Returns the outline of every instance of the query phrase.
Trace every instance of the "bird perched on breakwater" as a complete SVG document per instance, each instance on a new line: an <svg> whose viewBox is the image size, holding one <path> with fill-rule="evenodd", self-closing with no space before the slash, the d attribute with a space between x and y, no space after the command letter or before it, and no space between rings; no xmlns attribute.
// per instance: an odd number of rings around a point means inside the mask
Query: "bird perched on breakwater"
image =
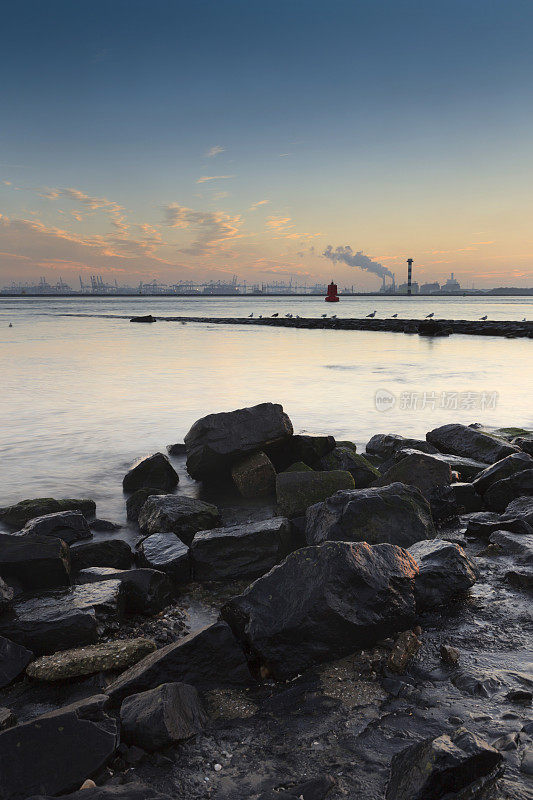
<svg viewBox="0 0 533 800"><path fill-rule="evenodd" d="M13 327L12 322L11 324L10 322L8 327L12 328Z"/></svg>
<svg viewBox="0 0 533 800"><path fill-rule="evenodd" d="M274 318L279 316L279 314L277 313L275 313L271 315L273 318L274 316Z"/></svg>
<svg viewBox="0 0 533 800"><path fill-rule="evenodd" d="M485 315L481 317L480 320L484 321L487 320L488 316L486 315Z"/></svg>
<svg viewBox="0 0 533 800"><path fill-rule="evenodd" d="M321 314L322 318L326 318L327 316L327 314L322 314L322 316Z"/></svg>
<svg viewBox="0 0 533 800"><path fill-rule="evenodd" d="M377 312L375 309L374 311L365 316L368 318L374 318Z"/></svg>
<svg viewBox="0 0 533 800"><path fill-rule="evenodd" d="M287 313L285 316L285 317L290 319L291 318L294 316L290 313Z"/></svg>
<svg viewBox="0 0 533 800"><path fill-rule="evenodd" d="M254 316L254 312L252 312L249 316L249 318L253 318Z"/></svg>
<svg viewBox="0 0 533 800"><path fill-rule="evenodd" d="M431 313L426 316L426 319L430 319L434 317L434 312Z"/></svg>
<svg viewBox="0 0 533 800"><path fill-rule="evenodd" d="M262 319L262 315L258 315L260 316L257 318Z"/></svg>
<svg viewBox="0 0 533 800"><path fill-rule="evenodd" d="M337 319L337 315L332 315L331 319Z"/></svg>

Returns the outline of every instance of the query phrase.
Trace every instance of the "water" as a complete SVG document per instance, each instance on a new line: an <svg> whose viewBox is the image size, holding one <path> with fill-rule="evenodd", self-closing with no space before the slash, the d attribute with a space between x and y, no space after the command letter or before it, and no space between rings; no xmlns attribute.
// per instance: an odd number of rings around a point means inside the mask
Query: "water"
<svg viewBox="0 0 533 800"><path fill-rule="evenodd" d="M532 340L465 336L434 339L390 333L290 329L158 322L154 325L133 325L117 316L130 314L232 316L288 312L314 318L325 312L325 303L319 298L45 298L0 300L0 352L2 425L0 432L0 505L36 496L91 497L98 503L98 514L120 522L124 519L123 474L136 459L181 440L194 421L207 413L270 401L282 403L298 432L327 433L357 442L360 450L374 432L394 432L417 437L439 424L454 422L533 427L531 404L533 385ZM418 298L384 299L372 297L343 299L329 313L359 317L376 308L380 317L398 312L403 317L422 317L431 311L446 318L476 319L486 312L491 320L533 318L533 298ZM174 461L181 478L179 491L194 493L197 489L186 475L182 458ZM375 396L393 397L388 411L376 409Z"/></svg>

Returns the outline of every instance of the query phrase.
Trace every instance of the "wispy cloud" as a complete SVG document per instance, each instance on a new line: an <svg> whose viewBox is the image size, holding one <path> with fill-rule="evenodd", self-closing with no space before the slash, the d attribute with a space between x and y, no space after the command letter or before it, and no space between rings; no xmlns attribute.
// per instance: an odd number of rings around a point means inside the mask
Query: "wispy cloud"
<svg viewBox="0 0 533 800"><path fill-rule="evenodd" d="M165 224L171 228L190 229L194 232L195 238L189 246L181 249L182 252L194 255L204 254L226 244L231 240L243 237L239 230L244 221L240 215L232 216L220 211L208 212L196 210L175 203L164 206Z"/></svg>
<svg viewBox="0 0 533 800"><path fill-rule="evenodd" d="M217 175L215 176L201 176L198 180L195 182L199 184L203 183L216 180L230 179L235 177L235 175Z"/></svg>
<svg viewBox="0 0 533 800"><path fill-rule="evenodd" d="M254 211L258 209L258 208L271 202L267 199L263 199L265 200L261 200L254 203L250 206L250 210Z"/></svg>
<svg viewBox="0 0 533 800"><path fill-rule="evenodd" d="M216 157L218 155L223 152L227 149L219 145L217 145L212 147L205 153L205 157L210 158Z"/></svg>

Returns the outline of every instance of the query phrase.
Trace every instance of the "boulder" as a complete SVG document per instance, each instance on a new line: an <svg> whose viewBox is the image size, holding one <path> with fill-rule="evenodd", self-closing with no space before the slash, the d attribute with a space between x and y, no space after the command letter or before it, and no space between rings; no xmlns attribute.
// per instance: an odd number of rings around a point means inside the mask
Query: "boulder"
<svg viewBox="0 0 533 800"><path fill-rule="evenodd" d="M123 479L123 489L127 492L133 492L143 488L147 488L154 487L161 491L172 491L177 485L179 481L179 477L170 462L167 456L159 452L141 460L130 469Z"/></svg>
<svg viewBox="0 0 533 800"><path fill-rule="evenodd" d="M152 614L163 610L171 601L173 593L173 587L168 575L162 571L146 568L124 570L102 567L91 567L80 571L76 577L77 584L92 583L107 580L118 580L123 584L125 599L125 608L128 613L141 614Z"/></svg>
<svg viewBox="0 0 533 800"><path fill-rule="evenodd" d="M496 462L478 474L472 483L479 494L482 495L495 483L503 479L508 478L513 475L524 470L533 468L533 458L525 453L514 453Z"/></svg>
<svg viewBox="0 0 533 800"><path fill-rule="evenodd" d="M504 520L505 515L500 515L493 512L480 512L464 515L462 519L463 523L466 524L466 534L473 537L488 538L491 533L496 530L504 529L526 534L533 533L533 528L517 516L511 514Z"/></svg>
<svg viewBox="0 0 533 800"><path fill-rule="evenodd" d="M28 665L26 672L31 678L42 681L51 682L91 675L103 671L122 671L131 666L156 649L155 643L148 639L140 638L94 644L81 648L72 649L40 657Z"/></svg>
<svg viewBox="0 0 533 800"><path fill-rule="evenodd" d="M92 531L103 532L112 532L121 529L122 525L106 519L94 518L90 523L90 528Z"/></svg>
<svg viewBox="0 0 533 800"><path fill-rule="evenodd" d="M51 498L38 498L21 501L13 506L5 507L0 509L0 520L11 527L19 529L23 527L33 518L40 516L63 511L80 511L88 518L95 515L96 508L95 504L92 500L84 499L77 500L73 499L58 500Z"/></svg>
<svg viewBox="0 0 533 800"><path fill-rule="evenodd" d="M513 444L521 448L521 450L530 455L533 456L533 436L522 436L516 437L512 439L512 444Z"/></svg>
<svg viewBox="0 0 533 800"><path fill-rule="evenodd" d="M32 652L26 648L0 635L0 689L8 685L23 672L33 656Z"/></svg>
<svg viewBox="0 0 533 800"><path fill-rule="evenodd" d="M195 536L191 546L191 553L194 579L200 581L210 581L255 578L267 572L290 552L291 528L288 518L280 517L256 522L199 532Z"/></svg>
<svg viewBox="0 0 533 800"><path fill-rule="evenodd" d="M279 565L253 583L239 596L233 598L222 607L221 616L229 623L236 634L274 677L281 680L292 678L312 665L343 657L361 647L369 647L376 641L408 627L413 623L415 610L414 583L418 568L415 561L406 551L389 544L371 546L366 543L328 542L321 546L304 548L292 553Z"/></svg>
<svg viewBox="0 0 533 800"><path fill-rule="evenodd" d="M287 439L281 450L276 453L276 465L279 470L283 470L291 464L298 462L302 462L311 467L317 467L320 459L336 447L336 442L334 436L295 435Z"/></svg>
<svg viewBox="0 0 533 800"><path fill-rule="evenodd" d="M178 681L204 688L226 686L241 686L250 684L251 677L243 651L235 639L228 625L223 622L217 622L164 647L147 656L137 664L129 669L106 688L113 703L117 705L126 697L132 694L154 688L165 682Z"/></svg>
<svg viewBox="0 0 533 800"><path fill-rule="evenodd" d="M176 800L176 795L171 796L167 794L162 794L154 789L138 782L129 782L122 785L109 785L90 787L85 787L78 791L66 795L62 795L62 800ZM41 795L34 795L27 800L55 800L54 797Z"/></svg>
<svg viewBox="0 0 533 800"><path fill-rule="evenodd" d="M263 450L269 455L272 448L280 447L293 433L292 423L279 404L263 403L252 407L228 412L211 414L195 422L185 437L185 442L187 453L187 469L191 477L200 480L222 473L227 473L235 462L252 453Z"/></svg>
<svg viewBox="0 0 533 800"><path fill-rule="evenodd" d="M422 539L434 538L436 534L428 502L417 488L398 483L394 483L387 486L348 491L340 491L322 503L317 504L308 509L306 517L306 540L309 545L317 545L329 540L348 541L365 541L370 544L389 543L402 547L406 547Z"/></svg>
<svg viewBox="0 0 533 800"><path fill-rule="evenodd" d="M445 797L457 797L457 793L478 781L485 784L497 777L503 758L498 751L475 734L462 727L450 734L446 734L411 745L393 756L389 781L386 792L386 800L440 800ZM467 796L471 798L481 796L477 792Z"/></svg>
<svg viewBox="0 0 533 800"><path fill-rule="evenodd" d="M479 571L476 565L466 554L464 550L460 545L440 539L433 539L418 542L408 548L409 552L417 562L419 569L415 582L415 593L418 610L444 605L449 600L466 592L476 581L479 576Z"/></svg>
<svg viewBox="0 0 533 800"><path fill-rule="evenodd" d="M155 495L148 498L140 511L138 521L142 532L149 534L168 532L176 534L185 544L189 545L197 531L210 529L219 525L221 521L218 510L215 506L196 499L184 496L168 495Z"/></svg>
<svg viewBox="0 0 533 800"><path fill-rule="evenodd" d="M126 501L127 520L137 522L140 511L149 496L159 494L158 490L154 488L144 488L136 491L131 494Z"/></svg>
<svg viewBox="0 0 533 800"><path fill-rule="evenodd" d="M498 437L482 432L476 428L454 423L436 428L426 434L426 440L442 452L462 456L491 464L502 459L511 454L520 452L519 448Z"/></svg>
<svg viewBox="0 0 533 800"><path fill-rule="evenodd" d="M504 511L509 504L515 499L527 496L533 496L533 469L526 469L494 483L489 487L483 496L484 501L489 508L496 511Z"/></svg>
<svg viewBox="0 0 533 800"><path fill-rule="evenodd" d="M449 465L453 472L458 472L462 480L471 480L476 477L479 473L485 469L487 465L483 462L465 457L450 454L438 453L431 453L433 458ZM381 467L382 472L390 467L394 463L414 453L420 453L421 451L409 449L396 451L388 462Z"/></svg>
<svg viewBox="0 0 533 800"><path fill-rule="evenodd" d="M451 484L451 495L455 507L458 514L470 513L480 511L485 507L482 499L475 489L472 483L466 482L457 482Z"/></svg>
<svg viewBox="0 0 533 800"><path fill-rule="evenodd" d="M71 566L68 546L61 540L44 536L0 534L0 576L8 582L28 591L36 591L70 585L70 574Z"/></svg>
<svg viewBox="0 0 533 800"><path fill-rule="evenodd" d="M17 720L15 714L9 709L5 707L0 707L0 731L12 727L16 724Z"/></svg>
<svg viewBox="0 0 533 800"><path fill-rule="evenodd" d="M533 535L518 534L503 530L497 530L490 534L490 539L491 544L496 544L502 550L504 554L513 556L515 561L522 564L533 565Z"/></svg>
<svg viewBox="0 0 533 800"><path fill-rule="evenodd" d="M178 442L180 443L169 444L166 449L169 455L174 456L179 456L186 455L186 446L184 442Z"/></svg>
<svg viewBox="0 0 533 800"><path fill-rule="evenodd" d="M234 484L243 497L255 497L265 495L273 494L275 490L276 473L273 464L264 452L254 453L235 463L231 469L231 473Z"/></svg>
<svg viewBox="0 0 533 800"><path fill-rule="evenodd" d="M291 517L303 515L309 506L327 498L339 490L344 489L352 489L355 485L353 477L349 472L338 470L293 472L286 472L278 474L276 478L276 495L279 512L282 516Z"/></svg>
<svg viewBox="0 0 533 800"><path fill-rule="evenodd" d="M533 497L529 496L522 496L510 502L507 506L501 518L505 524L502 527L509 529L509 523L514 522L518 522L525 523L528 527L533 527Z"/></svg>
<svg viewBox="0 0 533 800"><path fill-rule="evenodd" d="M533 569L529 569L525 568L525 569L510 570L505 573L505 580L512 586L517 589L523 590L533 594Z"/></svg>
<svg viewBox="0 0 533 800"><path fill-rule="evenodd" d="M99 772L113 756L119 741L116 721L105 713L104 708L107 697L98 696L37 717L0 733L0 796L4 798L25 798L35 793L56 795L79 787L85 779Z"/></svg>
<svg viewBox="0 0 533 800"><path fill-rule="evenodd" d="M153 570L163 572L176 584L187 583L191 577L191 570L189 548L173 533L156 533L144 538L139 547L139 562Z"/></svg>
<svg viewBox="0 0 533 800"><path fill-rule="evenodd" d="M379 471L363 456L356 453L353 449L337 445L334 449L320 459L317 466L321 470L339 470L348 471L353 476L356 488L366 488L375 482L380 476Z"/></svg>
<svg viewBox="0 0 533 800"><path fill-rule="evenodd" d="M404 437L396 434L375 434L366 445L366 452L380 457L384 459L389 459L397 452L402 450L411 449L426 453L438 453L437 448L432 445L427 441Z"/></svg>
<svg viewBox="0 0 533 800"><path fill-rule="evenodd" d="M28 535L48 536L61 539L69 544L79 540L91 538L92 534L86 519L80 511L63 511L36 517L29 521L21 531L19 535L25 536Z"/></svg>
<svg viewBox="0 0 533 800"><path fill-rule="evenodd" d="M155 688L128 697L123 701L120 710L121 734L125 743L137 745L148 751L155 751L192 737L201 731L209 720L202 706L196 688L185 683L173 682L162 684Z"/></svg>
<svg viewBox="0 0 533 800"><path fill-rule="evenodd" d="M283 471L288 472L312 472L314 469L303 462L299 461L292 464Z"/></svg>
<svg viewBox="0 0 533 800"><path fill-rule="evenodd" d="M131 565L133 558L133 554L131 548L125 541L118 539L102 540L74 545L70 549L70 557L73 572L92 566L111 567L119 569L128 569Z"/></svg>
<svg viewBox="0 0 533 800"><path fill-rule="evenodd" d="M448 464L426 453L411 453L400 459L384 472L380 479L374 484L378 487L398 482L407 485L417 487L430 502L437 492L444 487L449 487L452 479L451 468Z"/></svg>
<svg viewBox="0 0 533 800"><path fill-rule="evenodd" d="M150 314L150 315L135 316L130 319L130 322L141 323L154 323L158 320Z"/></svg>
<svg viewBox="0 0 533 800"><path fill-rule="evenodd" d="M5 581L0 577L0 613L9 609L12 605L14 595L14 591L12 587L5 583Z"/></svg>
<svg viewBox="0 0 533 800"><path fill-rule="evenodd" d="M402 631L396 639L387 660L387 668L392 672L399 674L403 674L409 662L416 654L421 646L421 642L413 631Z"/></svg>

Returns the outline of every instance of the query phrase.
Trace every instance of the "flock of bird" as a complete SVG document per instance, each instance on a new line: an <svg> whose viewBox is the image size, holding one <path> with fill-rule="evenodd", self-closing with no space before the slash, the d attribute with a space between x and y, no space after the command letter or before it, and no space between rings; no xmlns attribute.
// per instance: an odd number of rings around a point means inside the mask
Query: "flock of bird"
<svg viewBox="0 0 533 800"><path fill-rule="evenodd" d="M295 318L298 319L302 318L298 314L294 315L290 313L288 313L284 316L289 319ZM374 310L374 311L366 315L366 318L375 318L378 310ZM433 319L435 315L433 311L424 318L429 319ZM485 315L479 318L481 321L485 321L488 319L488 315ZM271 318L275 318L279 317L279 312L271 314ZM328 318L327 312L321 315L322 319ZM393 319L399 318L397 313L391 316L392 320ZM329 319L337 319L337 315L332 315ZM254 318L254 311L249 316L249 318ZM258 315L257 319L261 319L264 317L262 315ZM522 321L525 322L526 318L524 317Z"/></svg>

